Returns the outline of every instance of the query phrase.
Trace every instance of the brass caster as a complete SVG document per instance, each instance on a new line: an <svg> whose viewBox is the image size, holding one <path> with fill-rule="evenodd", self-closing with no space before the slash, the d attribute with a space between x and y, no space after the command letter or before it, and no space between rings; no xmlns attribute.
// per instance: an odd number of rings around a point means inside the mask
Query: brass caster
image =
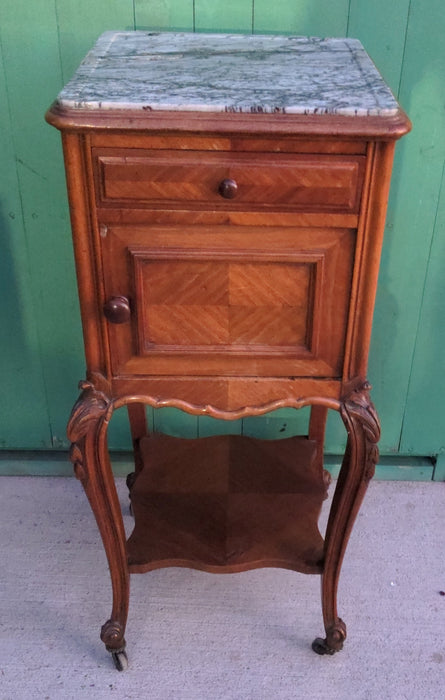
<svg viewBox="0 0 445 700"><path fill-rule="evenodd" d="M128 658L125 650L124 649L117 651L111 652L112 658L115 666L118 671L122 672L128 669Z"/></svg>

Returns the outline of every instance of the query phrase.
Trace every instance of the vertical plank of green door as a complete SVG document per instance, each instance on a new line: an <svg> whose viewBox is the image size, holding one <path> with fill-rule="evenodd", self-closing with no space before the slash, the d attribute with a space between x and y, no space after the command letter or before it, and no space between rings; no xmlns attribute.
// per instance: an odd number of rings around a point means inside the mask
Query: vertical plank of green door
<svg viewBox="0 0 445 700"><path fill-rule="evenodd" d="M416 193L416 203L421 196L421 212L416 222L420 237L429 231L432 219L433 237L431 247L429 234L424 240L425 252L429 257L411 373L401 445L402 451L426 454L442 453L440 462L443 467L443 450L445 443L445 413L443 409L443 399L445 392L444 354L445 336L445 288L443 270L443 262L445 258L445 176L443 166L445 158L445 115L443 107L445 102L445 55L443 47L443 38L445 31L445 17L442 3L438 0L429 3L428 12L420 2L413 2L408 38L406 67L415 107L412 115L414 126L413 136L418 133L417 145L421 167L418 179L427 178L428 190ZM429 215L424 225L420 217L425 211ZM404 91L408 93L408 83Z"/></svg>
<svg viewBox="0 0 445 700"><path fill-rule="evenodd" d="M359 39L375 63L380 72L395 94L398 93L399 88L410 2L410 0L373 0L373 2L363 2L363 0L351 0L349 13L348 36Z"/></svg>
<svg viewBox="0 0 445 700"><path fill-rule="evenodd" d="M382 419L382 452L399 450L401 419L405 409L422 298L435 221L445 153L444 74L445 69L443 43L445 31L445 17L442 0L430 0L427 10L423 0L412 0L410 10L400 89L400 100L413 122L413 131L398 144L387 222L371 348L370 380L374 387L374 397ZM434 344L440 339L435 337L429 340Z"/></svg>
<svg viewBox="0 0 445 700"><path fill-rule="evenodd" d="M235 32L252 33L252 0L195 0L195 31Z"/></svg>
<svg viewBox="0 0 445 700"><path fill-rule="evenodd" d="M8 106L8 96L1 50L0 53L0 154L0 296L2 300L0 307L0 382L2 394L0 405L0 449L33 449L50 445L49 421L40 355L35 313L35 307L29 272L29 261L22 215L17 169L11 135L11 124Z"/></svg>
<svg viewBox="0 0 445 700"><path fill-rule="evenodd" d="M13 3L2 3L0 21L11 116L11 137L15 150L27 246L30 263L31 294L35 302L35 315L51 423L53 431L53 444L64 444L66 418L72 403L72 396L80 370L80 341L71 254L63 168L59 155L59 134L44 123L43 114L61 87L61 74L57 25L53 3L49 5L45 0L21 1Z"/></svg>
<svg viewBox="0 0 445 700"><path fill-rule="evenodd" d="M134 0L135 29L141 29L183 31L193 31L193 0Z"/></svg>
<svg viewBox="0 0 445 700"><path fill-rule="evenodd" d="M444 407L445 383L445 277L443 272L445 257L445 169L444 171L429 263L413 362L402 435L401 448L402 452L427 455L442 453L439 464L434 473L443 477L445 443L445 412ZM441 74L445 76L445 60ZM445 119L442 134L445 139ZM445 89L442 100L445 99Z"/></svg>
<svg viewBox="0 0 445 700"><path fill-rule="evenodd" d="M133 0L107 0L107 2L91 2L91 0L56 0L56 11L60 42L60 51L62 67L62 75L64 84L71 77L81 61L89 50L94 44L99 35L108 30L134 29L134 19Z"/></svg>
<svg viewBox="0 0 445 700"><path fill-rule="evenodd" d="M269 0L254 0L253 25L255 33L276 33L321 36L345 36L347 31L349 0L338 0L334 2L330 0L284 0L278 3L274 3Z"/></svg>

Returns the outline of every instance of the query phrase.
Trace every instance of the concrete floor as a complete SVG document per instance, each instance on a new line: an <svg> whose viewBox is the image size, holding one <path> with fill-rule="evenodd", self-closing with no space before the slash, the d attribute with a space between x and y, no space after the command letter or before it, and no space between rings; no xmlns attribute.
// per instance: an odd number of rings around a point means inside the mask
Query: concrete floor
<svg viewBox="0 0 445 700"><path fill-rule="evenodd" d="M445 487L444 483L372 482L348 548L340 582L339 611L349 628L344 650L332 657L319 657L310 650L311 639L322 633L318 578L272 568L221 577L185 569L166 569L133 577L130 614L126 633L131 667L125 674L116 672L98 637L99 628L110 614L110 589L106 562L93 518L78 481L67 478L0 477L0 700L122 699L193 700L347 699L352 700L445 699L445 596L439 594L445 589ZM127 494L122 480L117 483L127 512ZM131 529L131 517L124 518Z"/></svg>

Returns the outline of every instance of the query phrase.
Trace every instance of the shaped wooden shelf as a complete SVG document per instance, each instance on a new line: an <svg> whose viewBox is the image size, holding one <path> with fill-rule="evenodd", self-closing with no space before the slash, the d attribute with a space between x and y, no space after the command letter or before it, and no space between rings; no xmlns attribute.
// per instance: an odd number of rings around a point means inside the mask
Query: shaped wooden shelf
<svg viewBox="0 0 445 700"><path fill-rule="evenodd" d="M304 437L295 437L278 441L268 441L238 436L218 436L198 439L183 439L155 434L140 441L144 468L137 476L131 489L131 500L136 525L127 543L130 572L143 572L166 566L184 566L212 572L237 572L265 566L286 568L305 573L321 573L323 564L323 542L317 524L323 500L326 496L326 485L323 475L315 465L316 443Z"/></svg>

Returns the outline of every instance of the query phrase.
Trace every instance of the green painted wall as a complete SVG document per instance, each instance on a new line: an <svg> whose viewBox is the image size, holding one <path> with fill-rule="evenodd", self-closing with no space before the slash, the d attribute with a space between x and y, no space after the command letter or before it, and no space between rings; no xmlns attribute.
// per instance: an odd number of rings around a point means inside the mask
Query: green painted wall
<svg viewBox="0 0 445 700"><path fill-rule="evenodd" d="M445 393L444 353L445 337L445 277L441 271L445 256L445 195L444 172L445 144L445 14L442 0L282 0L274 4L264 0L16 0L12 3L0 0L0 293L0 450L58 450L66 448L65 426L84 368L67 205L59 134L43 122L44 112L100 33L110 29L149 28L163 30L286 33L356 37L361 40L415 124L413 132L398 145L390 201L373 334L369 373L383 426L381 450L384 455L439 456L437 474L444 478L445 418L441 400ZM287 410L259 419L246 419L230 426L251 435L282 436L303 429L308 415ZM149 414L153 426L179 434L200 435L227 430L227 426L207 418L199 419L169 409ZM336 415L331 416L326 450L335 455L343 449L344 433ZM121 450L129 445L125 416L116 415L111 433L111 445Z"/></svg>

